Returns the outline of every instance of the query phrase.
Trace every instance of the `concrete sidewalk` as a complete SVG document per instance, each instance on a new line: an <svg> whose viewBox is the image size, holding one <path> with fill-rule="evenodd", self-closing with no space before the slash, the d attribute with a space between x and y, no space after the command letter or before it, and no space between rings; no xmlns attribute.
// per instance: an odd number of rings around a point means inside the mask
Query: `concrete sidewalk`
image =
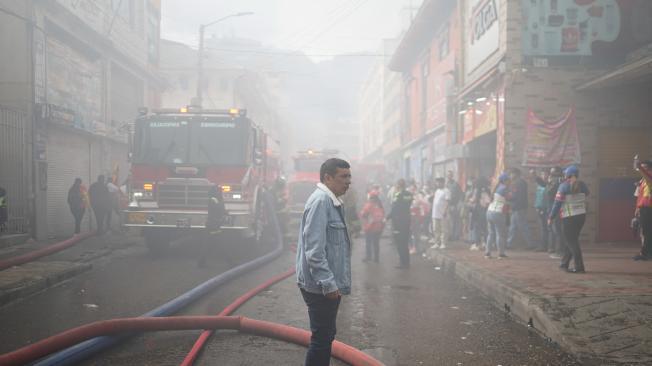
<svg viewBox="0 0 652 366"><path fill-rule="evenodd" d="M59 252L39 258L34 261L0 271L0 307L12 302L19 300L61 283L92 268L93 262L110 254L117 250L132 246L140 240L136 236L117 233L100 237L93 236L83 240L73 246ZM0 249L0 259L5 259L21 255L54 244L60 240L54 240L46 242L28 241Z"/></svg>
<svg viewBox="0 0 652 366"><path fill-rule="evenodd" d="M480 290L495 301L496 305L521 321L533 327L547 337L585 360L596 360L610 364L652 364L652 262L635 262L630 258L639 251L637 246L585 246L583 250L587 274L569 274L559 269L559 260L549 258L547 253L523 251L510 251L506 259L485 259L481 251L470 251L467 245L455 244L449 250L429 250L430 257L436 266L451 272Z"/></svg>

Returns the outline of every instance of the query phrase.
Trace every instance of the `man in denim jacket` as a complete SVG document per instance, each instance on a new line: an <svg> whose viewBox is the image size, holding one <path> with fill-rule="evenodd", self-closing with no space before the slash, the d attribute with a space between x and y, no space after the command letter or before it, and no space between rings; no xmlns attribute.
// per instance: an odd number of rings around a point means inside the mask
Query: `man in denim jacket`
<svg viewBox="0 0 652 366"><path fill-rule="evenodd" d="M301 222L297 250L296 266L297 282L308 310L312 335L305 362L305 366L314 366L329 365L332 345L336 332L336 318L341 296L350 294L351 282L351 266L350 262L351 246L344 218L343 204L339 198L348 190L351 182L350 165L344 160L333 158L323 162L320 171L320 183L307 201Z"/></svg>

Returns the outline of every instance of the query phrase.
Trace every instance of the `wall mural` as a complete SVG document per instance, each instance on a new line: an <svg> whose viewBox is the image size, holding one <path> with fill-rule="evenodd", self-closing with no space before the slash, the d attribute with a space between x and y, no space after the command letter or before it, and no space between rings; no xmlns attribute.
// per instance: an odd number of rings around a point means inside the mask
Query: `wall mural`
<svg viewBox="0 0 652 366"><path fill-rule="evenodd" d="M652 1L644 0L522 0L523 18L523 54L527 56L596 56L609 58L616 56L622 58L624 54L652 40Z"/></svg>

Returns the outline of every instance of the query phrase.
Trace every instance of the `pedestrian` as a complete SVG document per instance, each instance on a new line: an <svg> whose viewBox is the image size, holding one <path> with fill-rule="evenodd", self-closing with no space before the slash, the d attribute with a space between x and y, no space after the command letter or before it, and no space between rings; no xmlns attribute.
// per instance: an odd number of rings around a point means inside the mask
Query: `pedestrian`
<svg viewBox="0 0 652 366"><path fill-rule="evenodd" d="M448 238L448 228L450 224L449 219L451 203L451 198L452 194L446 185L446 182L444 178L437 178L436 182L437 186L434 197L433 202L432 216L434 237L434 243L431 247L431 249L446 249L446 245Z"/></svg>
<svg viewBox="0 0 652 366"><path fill-rule="evenodd" d="M567 249L560 265L560 268L570 273L585 273L585 268L579 241L579 236L586 219L586 198L589 194L589 190L585 183L579 180L579 168L574 165L567 167L564 173L566 179L559 187L556 198L549 217L549 224L558 216L561 216L563 230L566 240ZM572 258L574 261L574 268L568 268Z"/></svg>
<svg viewBox="0 0 652 366"><path fill-rule="evenodd" d="M446 186L450 193L449 205L448 210L450 229L450 235L448 239L452 241L458 240L461 235L461 227L460 206L463 200L464 194L458 182L455 181L453 171L449 170L447 173L447 177Z"/></svg>
<svg viewBox="0 0 652 366"><path fill-rule="evenodd" d="M488 232L487 213L488 207L492 200L492 196L488 180L483 177L479 177L476 181L473 188L469 203L470 217L470 227L472 235L472 244L469 250L478 251L482 246L486 245Z"/></svg>
<svg viewBox="0 0 652 366"><path fill-rule="evenodd" d="M499 181L494 191L493 199L487 210L488 233L488 237L485 250L485 258L492 259L491 252L494 245L498 252L498 259L502 259L507 258L506 252L505 239L507 232L507 216L510 212L512 196L510 187L511 183L510 174L502 173L499 177Z"/></svg>
<svg viewBox="0 0 652 366"><path fill-rule="evenodd" d="M411 211L411 243L409 247L409 253L413 254L422 252L421 237L423 231L424 213L424 208L425 202L419 190L415 187L409 191L413 196L413 200L410 211Z"/></svg>
<svg viewBox="0 0 652 366"><path fill-rule="evenodd" d="M404 179L399 179L396 184L395 189L395 193L392 201L391 210L386 218L391 220L392 226L393 240L398 252L399 259L399 263L395 268L404 269L408 269L410 264L409 251L409 244L411 232L411 214L410 210L414 196L406 189L406 183Z"/></svg>
<svg viewBox="0 0 652 366"><path fill-rule="evenodd" d="M473 206L472 202L475 189L476 180L472 178L468 178L466 183L464 191L464 198L461 204L461 221L462 240L467 243L473 243L472 221L471 223L472 216Z"/></svg>
<svg viewBox="0 0 652 366"><path fill-rule="evenodd" d="M372 260L376 263L379 263L379 253L380 247L379 245L382 232L384 228L384 221L385 213L378 191L372 190L369 194L368 200L363 207L359 215L363 225L362 225L365 236L365 251L366 255L362 262L367 262Z"/></svg>
<svg viewBox="0 0 652 366"><path fill-rule="evenodd" d="M0 187L0 233L6 231L6 224L8 220L8 213L7 194L6 190L2 187Z"/></svg>
<svg viewBox="0 0 652 366"><path fill-rule="evenodd" d="M530 172L531 177L533 178L537 186L536 189L534 207L539 218L541 234L540 244L536 250L542 252L546 252L549 248L550 228L548 225L548 220L550 209L547 197L547 187L549 179L549 175L547 169L537 173L533 168Z"/></svg>
<svg viewBox="0 0 652 366"><path fill-rule="evenodd" d="M561 259L565 252L567 246L566 246L561 223L561 219L558 215L552 222L549 228L549 256L553 259ZM552 167L550 171L548 183L546 189L546 195L548 211L552 210L558 189L563 180L563 172L561 167Z"/></svg>
<svg viewBox="0 0 652 366"><path fill-rule="evenodd" d="M106 184L104 175L99 175L96 182L93 183L89 188L89 192L90 204L94 213L97 225L97 235L103 235L105 231L104 226L107 213L110 209L110 195Z"/></svg>
<svg viewBox="0 0 652 366"><path fill-rule="evenodd" d="M87 201L85 189L82 185L82 178L76 178L73 184L68 191L67 202L75 221L75 225L74 234L76 235L80 233L81 223L87 207Z"/></svg>
<svg viewBox="0 0 652 366"><path fill-rule="evenodd" d="M351 244L347 231L341 196L345 194L351 183L351 172L349 163L341 159L332 158L325 161L320 167L320 182L307 201L300 225L297 248L296 265L297 283L308 309L311 333L311 337L305 360L305 366L325 366L330 364L331 350L336 332L336 318L342 295L351 294L351 265L350 260Z"/></svg>
<svg viewBox="0 0 652 366"><path fill-rule="evenodd" d="M109 180L106 185L107 189L109 193L109 208L106 214L106 229L111 231L112 221L112 214L115 212L119 219L121 214L120 209L120 200L121 190L113 181Z"/></svg>
<svg viewBox="0 0 652 366"><path fill-rule="evenodd" d="M530 250L536 249L536 246L532 243L527 216L528 204L528 186L526 181L522 178L520 169L516 168L512 168L510 172L510 185L512 201L511 202L511 213L509 229L507 241L507 248L515 248L515 238L518 233L522 234L523 238L526 242L525 249Z"/></svg>
<svg viewBox="0 0 652 366"><path fill-rule="evenodd" d="M642 244L640 253L632 258L635 260L648 260L652 259L652 161L637 162L636 161L637 171L641 174L642 178L638 183L637 188L637 196L635 216L639 220L640 233Z"/></svg>

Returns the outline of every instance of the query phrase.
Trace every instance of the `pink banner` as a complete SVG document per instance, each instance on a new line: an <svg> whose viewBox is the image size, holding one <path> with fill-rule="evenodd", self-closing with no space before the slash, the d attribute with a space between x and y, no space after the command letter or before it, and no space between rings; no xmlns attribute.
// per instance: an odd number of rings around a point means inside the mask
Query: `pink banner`
<svg viewBox="0 0 652 366"><path fill-rule="evenodd" d="M547 121L540 118L531 110L528 112L528 116L525 145L523 157L523 165L531 167L541 167L566 166L572 164L579 164L581 161L581 155L574 108L571 108L566 114L559 119L554 121Z"/></svg>

